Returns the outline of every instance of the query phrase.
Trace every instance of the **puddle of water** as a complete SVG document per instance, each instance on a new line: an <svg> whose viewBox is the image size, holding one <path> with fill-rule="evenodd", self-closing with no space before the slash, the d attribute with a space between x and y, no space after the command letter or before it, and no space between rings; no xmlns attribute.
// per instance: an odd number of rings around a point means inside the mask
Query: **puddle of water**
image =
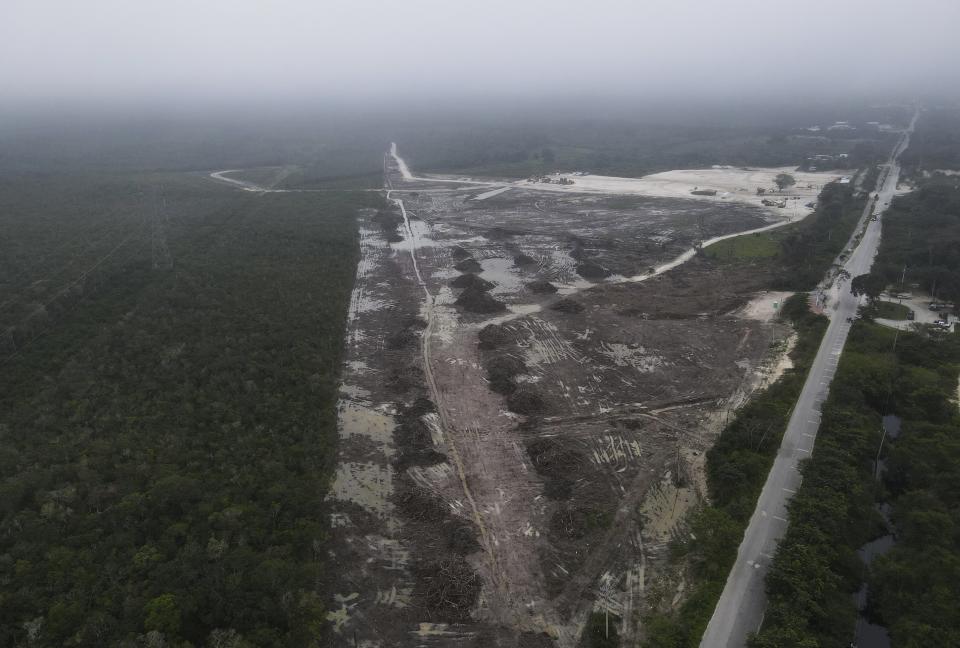
<svg viewBox="0 0 960 648"><path fill-rule="evenodd" d="M901 427L902 420L897 415L890 414L883 417L882 422L885 431L888 437L895 439L899 436Z"/></svg>
<svg viewBox="0 0 960 648"><path fill-rule="evenodd" d="M481 259L480 263L483 269L479 276L496 284L491 290L491 294L514 294L522 288L524 281L514 265L513 260L499 257Z"/></svg>
<svg viewBox="0 0 960 648"><path fill-rule="evenodd" d="M895 540L893 534L887 534L867 543L858 550L858 554L865 563L869 565L876 557L881 556L888 552L895 545Z"/></svg>
<svg viewBox="0 0 960 648"><path fill-rule="evenodd" d="M855 647L860 648L890 648L891 645L887 628L869 622L863 613L866 607L868 595L868 585L864 582L855 596L855 602L859 611L855 631ZM861 560L869 566L875 558L883 555L892 549L895 544L895 537L889 533L864 544L857 552ZM899 434L900 418L889 414L884 420L884 425L888 435ZM889 506L883 503L878 508L889 530L890 526L889 515ZM886 428L890 419L891 428Z"/></svg>
<svg viewBox="0 0 960 648"><path fill-rule="evenodd" d="M858 619L856 648L890 648L891 644L888 632L883 626L875 625L868 622L863 617L859 617Z"/></svg>

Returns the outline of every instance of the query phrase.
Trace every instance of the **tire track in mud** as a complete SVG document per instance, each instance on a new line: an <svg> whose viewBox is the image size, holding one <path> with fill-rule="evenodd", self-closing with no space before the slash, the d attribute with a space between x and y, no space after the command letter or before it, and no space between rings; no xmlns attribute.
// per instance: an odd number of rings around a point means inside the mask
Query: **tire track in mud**
<svg viewBox="0 0 960 648"><path fill-rule="evenodd" d="M405 230L410 240L409 252L416 279L424 293L427 319L427 324L421 339L421 352L424 373L430 394L436 408L440 431L445 439L456 469L465 496L470 506L476 524L481 536L481 543L490 563L491 573L495 585L500 586L502 581L497 558L478 507L468 483L464 466L458 450L449 432L452 428L432 370L431 355L431 341L436 320L435 313L435 300L421 274L417 259L418 239L411 225L403 200L390 197L392 189L387 191L387 199L393 202L401 211ZM394 146L390 153L397 160Z"/></svg>

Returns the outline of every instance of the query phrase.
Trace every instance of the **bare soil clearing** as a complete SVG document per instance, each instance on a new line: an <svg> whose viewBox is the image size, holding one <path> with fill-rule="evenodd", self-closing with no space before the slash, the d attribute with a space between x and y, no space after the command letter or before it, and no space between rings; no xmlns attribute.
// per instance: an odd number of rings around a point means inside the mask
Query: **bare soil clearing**
<svg viewBox="0 0 960 648"><path fill-rule="evenodd" d="M640 617L652 608L682 601L683 581L666 560L669 541L684 531L685 515L704 499L703 452L713 443L721 413L740 402L768 375L784 350L790 330L772 320L760 295L763 268L714 263L687 253L697 241L776 224L783 215L747 201L646 195L639 191L571 190L491 183L467 192L461 188L474 179L416 179L394 151L384 159L389 195L403 221L402 241L389 243L364 215L361 260L349 324L349 354L344 376L339 467L330 498L335 534L332 548L341 569L328 613L338 645L393 646L457 646L576 645L590 611L607 609L621 619L620 636L641 637ZM468 290L511 308L507 316L470 309L461 299ZM477 279L466 279L454 266L467 260Z"/></svg>
<svg viewBox="0 0 960 648"><path fill-rule="evenodd" d="M804 215L812 210L803 206L808 202L815 201L824 184L840 177L838 173L799 172L789 167L764 169L731 167L717 167L709 169L687 169L667 171L638 178L621 178L593 175L575 176L571 185L536 183L538 189L548 191L613 194L692 199L713 203L732 202L760 206L763 198L788 199L789 209L794 210L793 201L798 203L797 210L804 209ZM796 181L795 185L782 191L778 190L774 180L781 173L792 175ZM765 195L759 195L757 189L764 189Z"/></svg>

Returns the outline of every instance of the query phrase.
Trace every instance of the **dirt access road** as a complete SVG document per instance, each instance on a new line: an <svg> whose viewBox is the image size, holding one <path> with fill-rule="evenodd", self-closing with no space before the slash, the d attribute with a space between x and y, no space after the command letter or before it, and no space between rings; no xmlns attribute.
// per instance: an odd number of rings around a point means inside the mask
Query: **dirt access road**
<svg viewBox="0 0 960 648"><path fill-rule="evenodd" d="M762 622L766 602L765 579L778 543L786 532L788 503L800 484L800 463L811 456L820 422L820 409L826 398L850 328L849 320L857 315L860 299L844 287L828 309L831 320L787 427L782 442L738 551L738 555L700 645L704 648L738 648L745 646L749 634L758 630ZM866 226L863 237L843 267L853 277L869 272L880 241L881 220L870 220L888 205L896 189L900 168L896 158L908 147L909 138L919 114L919 107L909 127L895 146L888 162L888 172L883 176L875 211L874 203L867 204L857 229Z"/></svg>

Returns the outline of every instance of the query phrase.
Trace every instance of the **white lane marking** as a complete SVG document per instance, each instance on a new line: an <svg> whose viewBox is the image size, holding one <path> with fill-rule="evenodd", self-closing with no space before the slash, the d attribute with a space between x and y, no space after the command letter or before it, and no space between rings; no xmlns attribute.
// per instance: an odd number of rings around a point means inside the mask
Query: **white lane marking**
<svg viewBox="0 0 960 648"><path fill-rule="evenodd" d="M782 517L777 516L773 516L773 519L783 522L788 522L788 520Z"/></svg>
<svg viewBox="0 0 960 648"><path fill-rule="evenodd" d="M808 453L812 452L811 451L807 449L802 448L798 448L796 449L802 452Z"/></svg>
<svg viewBox="0 0 960 648"><path fill-rule="evenodd" d="M796 493L796 491L785 487L783 487L782 490L789 493L794 494Z"/></svg>

